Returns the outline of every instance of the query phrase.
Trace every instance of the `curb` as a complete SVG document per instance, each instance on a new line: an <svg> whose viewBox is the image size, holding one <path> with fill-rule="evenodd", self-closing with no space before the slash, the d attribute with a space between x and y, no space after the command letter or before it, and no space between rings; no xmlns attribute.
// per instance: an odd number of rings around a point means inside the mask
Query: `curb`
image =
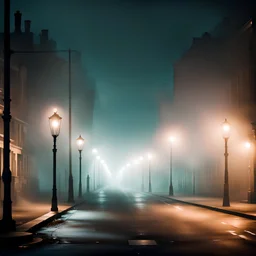
<svg viewBox="0 0 256 256"><path fill-rule="evenodd" d="M251 215L240 212L229 210L223 209L216 207L204 205L191 202L189 202L181 200L166 196L162 196L153 194L155 196L174 201L186 204L211 210L224 213L226 214L233 215L244 218L254 220L256 220L256 216Z"/></svg>
<svg viewBox="0 0 256 256"><path fill-rule="evenodd" d="M54 220L59 218L63 215L67 213L69 211L74 209L85 202L85 200L84 200L80 202L60 212L59 212L52 216L36 224L27 230L25 231L27 232L34 233L40 229Z"/></svg>

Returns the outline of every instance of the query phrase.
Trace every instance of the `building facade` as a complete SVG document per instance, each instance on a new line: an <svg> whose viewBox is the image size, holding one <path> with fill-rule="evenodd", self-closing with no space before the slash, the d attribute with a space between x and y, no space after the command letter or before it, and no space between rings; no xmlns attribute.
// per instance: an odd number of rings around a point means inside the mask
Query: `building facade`
<svg viewBox="0 0 256 256"><path fill-rule="evenodd" d="M248 183L248 153L243 148L243 142L252 138L251 122L256 121L255 110L256 103L255 92L254 65L255 37L251 19L246 19L242 22L234 22L226 19L210 33L205 33L199 38L194 38L190 49L174 64L174 97L169 109L162 113L164 124L168 123L170 127L174 124L178 124L184 128L183 134L185 141L185 150L176 165L177 170L175 184L176 188L182 193L192 193L193 179L195 173L196 193L201 195L216 196L221 196L223 191L224 173L224 143L221 132L221 124L226 117L232 125L232 132L229 140L230 188L232 198L246 199L247 195Z"/></svg>
<svg viewBox="0 0 256 256"><path fill-rule="evenodd" d="M64 183L64 176L68 169L68 124L69 72L68 51L60 52L57 47L57 43L49 37L49 31L43 28L38 36L31 31L31 20L26 20L22 24L22 15L18 10L14 15L15 26L11 36L11 47L14 52L11 58L11 62L13 66L26 66L27 86L26 95L23 103L26 105L26 111L22 120L29 124L27 128L27 135L24 142L29 159L29 185L28 190L33 191L35 197L44 193L51 193L52 180L50 179L52 171L52 153L51 149L52 145L52 140L49 128L48 118L56 107L63 118L60 136L58 138L58 156L61 156L58 166L58 179L61 181L59 185L66 190ZM72 142L82 133L89 142L92 128L95 91L94 86L84 70L81 58L81 53L72 51L71 58L72 108ZM3 48L3 32L0 35L0 49ZM72 145L73 149L72 154L76 156L76 148ZM76 163L73 159L74 166L73 165L74 173L76 170Z"/></svg>
<svg viewBox="0 0 256 256"><path fill-rule="evenodd" d="M29 169L28 162L29 161L24 142L26 137L26 134L28 127L26 120L24 118L26 110L25 98L26 92L26 69L23 67L11 66L11 91L12 99L11 103L12 111L12 117L10 125L10 136L11 140L10 147L10 168L12 172L12 188L13 202L16 202L19 194L24 192L27 185L29 173ZM3 103L3 95L4 89L3 82L3 59L0 59L0 97L1 101L0 106L0 112L2 117L4 108ZM3 120L1 117L0 124L0 169L2 174L3 168L3 139L4 135L3 126ZM4 199L3 198L3 183L1 178L0 185L0 200Z"/></svg>

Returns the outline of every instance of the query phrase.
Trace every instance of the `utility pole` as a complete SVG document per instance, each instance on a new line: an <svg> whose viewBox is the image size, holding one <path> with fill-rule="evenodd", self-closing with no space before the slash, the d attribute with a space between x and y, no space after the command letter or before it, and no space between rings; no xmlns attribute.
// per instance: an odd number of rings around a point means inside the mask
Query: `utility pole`
<svg viewBox="0 0 256 256"><path fill-rule="evenodd" d="M73 184L72 165L72 132L71 128L72 129L71 104L71 96L72 98L71 91L71 52L70 48L68 52L69 70L69 184L68 197L68 201L69 203L73 203L74 201L74 195Z"/></svg>

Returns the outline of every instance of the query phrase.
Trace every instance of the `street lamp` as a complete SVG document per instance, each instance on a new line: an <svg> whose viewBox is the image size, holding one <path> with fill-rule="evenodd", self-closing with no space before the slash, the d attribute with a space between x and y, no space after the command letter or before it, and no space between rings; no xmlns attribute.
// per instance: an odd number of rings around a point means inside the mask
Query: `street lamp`
<svg viewBox="0 0 256 256"><path fill-rule="evenodd" d="M223 132L223 136L225 144L225 154L224 152L225 160L225 166L224 183L224 187L223 202L223 206L229 207L230 206L229 191L228 173L228 140L230 136L230 125L227 121L227 119L226 118L222 125Z"/></svg>
<svg viewBox="0 0 256 256"><path fill-rule="evenodd" d="M53 137L53 181L52 198L52 202L51 211L58 211L57 193L56 184L56 151L57 153L56 145L56 141L58 136L60 132L61 120L62 118L57 114L57 110L53 115L49 117L49 121L51 133Z"/></svg>
<svg viewBox="0 0 256 256"><path fill-rule="evenodd" d="M96 160L94 168L94 191L96 188L96 163L98 168L99 166L99 164L97 164L100 160L101 159L99 155L97 155L96 158Z"/></svg>
<svg viewBox="0 0 256 256"><path fill-rule="evenodd" d="M94 148L92 151L92 153L96 155L98 152L98 150Z"/></svg>
<svg viewBox="0 0 256 256"><path fill-rule="evenodd" d="M148 168L149 182L149 187L148 192L151 193L152 192L151 179L151 162L152 156L149 152L147 156L148 160Z"/></svg>
<svg viewBox="0 0 256 256"><path fill-rule="evenodd" d="M250 142L246 142L245 145L244 145L248 152L248 203L251 203L252 202L251 197L251 148L252 146Z"/></svg>
<svg viewBox="0 0 256 256"><path fill-rule="evenodd" d="M142 176L141 191L144 192L144 172L143 165L141 166L141 170L142 174L141 172ZM142 162L144 159L141 155L139 158L139 162Z"/></svg>
<svg viewBox="0 0 256 256"><path fill-rule="evenodd" d="M173 143L175 142L175 138L174 136L170 136L169 138L170 146L170 168L169 166L170 175L169 190L169 195L172 196L173 196L173 191L172 176L172 151Z"/></svg>
<svg viewBox="0 0 256 256"><path fill-rule="evenodd" d="M11 111L11 103L10 94L11 90L10 81L10 63L11 59L10 38L10 0L5 0L4 3L4 45L3 49L4 57L4 101L3 122L4 130L3 147L4 145L3 168L2 177L4 185L3 213L2 219L0 222L0 229L3 231L14 231L16 228L16 224L12 217L12 209L11 190L12 174L10 168L10 133Z"/></svg>
<svg viewBox="0 0 256 256"><path fill-rule="evenodd" d="M126 165L128 171L127 172L128 176L127 181L127 186L131 188L131 175L128 174L130 173L128 173L130 169L130 168L132 165L129 161Z"/></svg>
<svg viewBox="0 0 256 256"><path fill-rule="evenodd" d="M95 189L95 180L96 166L96 158L98 157L97 153L98 155L98 151L95 147L93 150L92 148L92 153L95 157L93 161L94 168L93 166L94 170L93 168L94 183L94 191Z"/></svg>
<svg viewBox="0 0 256 256"><path fill-rule="evenodd" d="M106 165L105 164L105 162L102 158L100 161L101 165L99 163L98 166L98 188L100 188L101 184L101 180L102 170L102 166Z"/></svg>
<svg viewBox="0 0 256 256"><path fill-rule="evenodd" d="M76 140L79 153L79 198L83 197L82 196L82 185L81 174L82 164L81 162L82 158L81 154L84 146L84 140L81 136L81 135L76 139L78 140Z"/></svg>

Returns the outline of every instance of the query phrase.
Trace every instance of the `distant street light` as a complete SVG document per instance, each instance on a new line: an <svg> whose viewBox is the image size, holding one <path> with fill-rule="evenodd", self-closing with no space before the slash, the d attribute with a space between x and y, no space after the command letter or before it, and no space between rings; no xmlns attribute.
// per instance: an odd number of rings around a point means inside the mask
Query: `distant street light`
<svg viewBox="0 0 256 256"><path fill-rule="evenodd" d="M129 161L126 165L127 171L128 169L127 173L128 174L127 177L127 183L126 183L128 187L132 188L131 187L132 185L131 176L128 172L129 172L130 168L132 165Z"/></svg>
<svg viewBox="0 0 256 256"><path fill-rule="evenodd" d="M149 187L148 192L151 193L152 192L151 177L151 162L152 156L149 152L147 156L148 160L148 168L149 182Z"/></svg>
<svg viewBox="0 0 256 256"><path fill-rule="evenodd" d="M92 153L95 157L93 160L93 165L94 165L93 169L94 183L94 191L95 189L95 182L96 168L96 159L98 156L97 157L98 151L95 147L93 150L92 148Z"/></svg>
<svg viewBox="0 0 256 256"><path fill-rule="evenodd" d="M144 169L142 164L141 169L142 180L141 187L141 191L144 192ZM145 159L141 156L140 155L138 163L139 162L141 162Z"/></svg>
<svg viewBox="0 0 256 256"><path fill-rule="evenodd" d="M94 148L92 151L93 154L97 154L98 152L98 150Z"/></svg>
<svg viewBox="0 0 256 256"><path fill-rule="evenodd" d="M251 203L252 201L251 194L252 196L251 191L251 148L252 146L250 142L246 142L245 145L244 145L248 152L248 203Z"/></svg>
<svg viewBox="0 0 256 256"><path fill-rule="evenodd" d="M102 166L106 165L105 164L105 162L102 158L100 161L101 165L99 163L98 168L98 188L102 187L101 186L101 180L102 170Z"/></svg>
<svg viewBox="0 0 256 256"><path fill-rule="evenodd" d="M229 189L228 172L228 140L230 136L230 125L227 121L227 119L226 118L222 126L223 132L223 136L225 143L225 154L224 152L225 160L225 168L224 183L224 187L223 202L223 206L228 207L230 206Z"/></svg>
<svg viewBox="0 0 256 256"><path fill-rule="evenodd" d="M82 158L81 154L84 146L84 140L81 136L81 135L76 139L78 140L76 140L79 153L79 190L78 197L81 198L82 196L82 179L81 175L82 169L81 171L82 167L82 163L81 163Z"/></svg>
<svg viewBox="0 0 256 256"><path fill-rule="evenodd" d="M101 159L99 155L98 156L97 154L96 159L94 170L94 190L96 190L96 164L97 166L97 170L99 167L99 163L100 159Z"/></svg>
<svg viewBox="0 0 256 256"><path fill-rule="evenodd" d="M175 142L175 138L174 136L170 136L169 138L170 148L170 167L169 172L170 170L170 175L169 190L169 195L172 196L173 196L173 191L172 176L172 153L173 143Z"/></svg>
<svg viewBox="0 0 256 256"><path fill-rule="evenodd" d="M52 202L51 211L58 211L57 193L56 182L56 151L57 153L56 145L56 141L58 136L60 132L61 120L62 119L55 111L53 115L49 117L49 121L51 133L53 137L53 181L52 198Z"/></svg>

